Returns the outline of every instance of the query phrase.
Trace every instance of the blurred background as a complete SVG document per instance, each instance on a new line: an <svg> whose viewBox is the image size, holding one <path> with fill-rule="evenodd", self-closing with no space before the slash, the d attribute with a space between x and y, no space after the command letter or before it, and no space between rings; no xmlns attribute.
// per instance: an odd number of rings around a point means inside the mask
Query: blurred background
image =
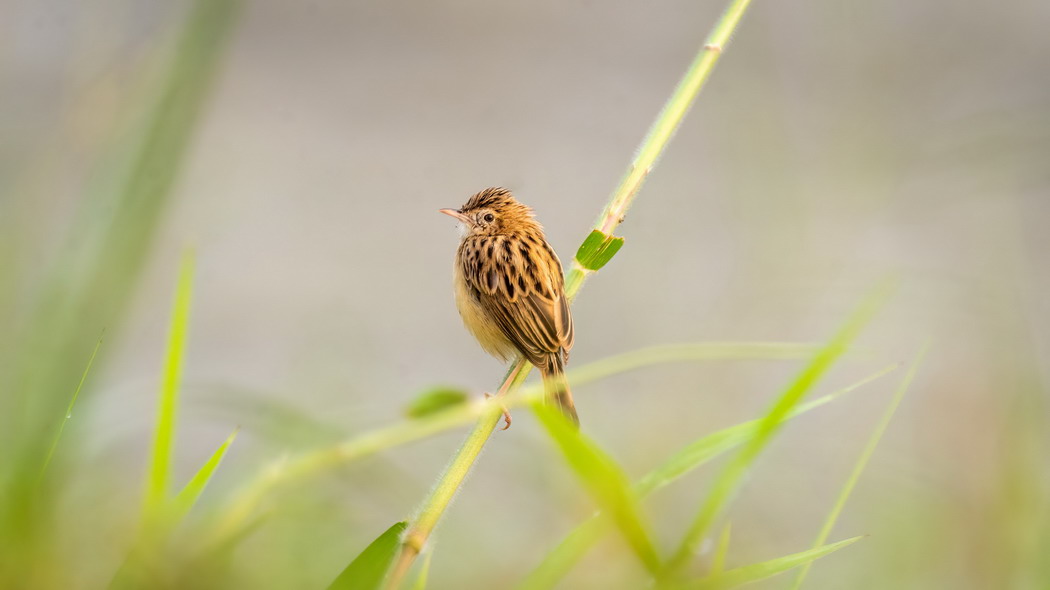
<svg viewBox="0 0 1050 590"><path fill-rule="evenodd" d="M721 2L420 2L105 0L85 2L0 0L0 328L0 464L5 578L41 587L104 587L125 558L137 521L179 257L193 246L198 262L174 468L180 486L237 425L241 434L202 499L202 520L271 462L403 419L403 407L434 384L461 387L477 396L496 387L504 368L483 353L461 325L452 300L451 262L459 238L452 221L436 213L491 185L507 186L535 210L563 261L570 260L652 120L724 7ZM576 299L574 365L654 344L705 341L823 341L878 281L895 277L898 290L860 339L862 352L838 364L818 390L831 392L892 362L908 362L929 338L931 351L830 539L867 535L866 539L813 565L808 588L1044 588L1050 585L1050 486L1048 444L1050 188L1050 5L1033 1L981 4L935 1L755 3L695 107L619 229L627 244ZM358 551L392 523L411 515L465 434L462 428L374 456L280 490L271 513L229 552L222 587L308 588L326 585ZM499 588L517 581L595 507L532 417L523 410L511 429L494 437L434 538L431 588ZM758 415L799 368L799 360L667 365L636 371L576 389L583 427L637 478L690 440ZM808 548L901 376L902 371L791 423L765 454L725 518L734 526L728 566L747 564ZM673 549L716 472L709 465L646 502L661 546ZM617 538L609 538L564 581L563 588L643 587L644 572ZM45 452L93 348L104 331L104 342L42 487L34 487L29 458ZM759 587L784 587L784 576Z"/></svg>

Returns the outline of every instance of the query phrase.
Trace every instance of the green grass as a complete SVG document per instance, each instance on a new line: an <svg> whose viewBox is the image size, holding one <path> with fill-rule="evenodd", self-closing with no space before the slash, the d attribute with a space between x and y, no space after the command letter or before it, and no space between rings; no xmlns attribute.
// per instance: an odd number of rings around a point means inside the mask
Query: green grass
<svg viewBox="0 0 1050 590"><path fill-rule="evenodd" d="M756 419L705 435L682 448L641 478L634 486L635 495L644 498L731 450L753 439L759 431L762 420ZM572 569L590 549L607 536L609 521L603 514L598 514L571 531L520 584L518 588L533 590L552 587ZM897 367L890 366L851 385L802 405L792 411L786 419L791 419L824 405L885 375Z"/></svg>
<svg viewBox="0 0 1050 590"><path fill-rule="evenodd" d="M866 466L892 419L928 350L928 344L916 357L897 389L886 411L880 420L859 457L849 477L846 481L815 540L813 550L821 547L827 540L850 495L857 484ZM812 564L807 562L800 570L792 586L792 590L799 590Z"/></svg>
<svg viewBox="0 0 1050 590"><path fill-rule="evenodd" d="M175 434L179 402L179 386L183 368L188 329L194 270L194 258L192 252L188 251L183 257L169 330L169 337L157 407L157 412L152 449L148 470L143 504L147 520L153 519L168 509L171 465L173 458Z"/></svg>
<svg viewBox="0 0 1050 590"><path fill-rule="evenodd" d="M664 567L661 578L673 580L680 576L699 547L709 529L738 489L745 475L751 468L758 456L768 445L792 411L830 368L848 349L885 299L885 289L880 289L872 294L847 320L841 328L801 371L777 399L759 423L757 429L740 451L719 473L675 552Z"/></svg>
<svg viewBox="0 0 1050 590"><path fill-rule="evenodd" d="M539 402L532 408L548 433L558 446L567 462L591 495L598 507L609 517L646 569L654 573L659 569L660 561L648 525L644 522L638 496L630 484L627 476L615 460L596 443L576 430L555 408Z"/></svg>

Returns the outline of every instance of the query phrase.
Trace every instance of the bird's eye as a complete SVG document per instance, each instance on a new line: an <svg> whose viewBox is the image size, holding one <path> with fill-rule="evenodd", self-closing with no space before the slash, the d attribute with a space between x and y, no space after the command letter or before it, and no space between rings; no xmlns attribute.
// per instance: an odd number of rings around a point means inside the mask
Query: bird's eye
<svg viewBox="0 0 1050 590"><path fill-rule="evenodd" d="M492 213L487 213L483 218L485 222L490 223L494 221L495 217Z"/></svg>

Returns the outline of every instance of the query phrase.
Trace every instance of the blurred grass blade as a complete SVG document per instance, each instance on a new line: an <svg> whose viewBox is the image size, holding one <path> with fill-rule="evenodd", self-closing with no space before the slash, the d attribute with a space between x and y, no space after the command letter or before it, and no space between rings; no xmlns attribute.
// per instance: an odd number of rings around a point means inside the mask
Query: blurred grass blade
<svg viewBox="0 0 1050 590"><path fill-rule="evenodd" d="M566 376L572 384L594 381L601 378L652 365L673 362L709 360L744 360L809 359L821 348L817 345L799 343L777 342L703 342L653 346L615 355L568 370Z"/></svg>
<svg viewBox="0 0 1050 590"><path fill-rule="evenodd" d="M688 588L694 588L698 590L723 590L740 586L765 579L803 565L808 564L815 560L852 544L863 537L860 536L774 559L733 569L714 575L706 577L684 586Z"/></svg>
<svg viewBox="0 0 1050 590"><path fill-rule="evenodd" d="M433 551L427 551L426 555L418 576L413 586L413 590L425 590L427 586L430 566L433 556Z"/></svg>
<svg viewBox="0 0 1050 590"><path fill-rule="evenodd" d="M192 251L187 250L183 256L169 329L167 348L158 403L154 437L147 476L145 507L148 515L154 516L166 506L178 409L178 392L182 369L188 329L194 270L194 257Z"/></svg>
<svg viewBox="0 0 1050 590"><path fill-rule="evenodd" d="M796 406L840 356L846 351L869 321L888 295L887 288L879 288L869 296L847 320L840 329L803 369L778 398L761 421L756 432L720 472L678 547L659 579L666 581L675 579L696 553L709 528L741 484L745 474Z"/></svg>
<svg viewBox="0 0 1050 590"><path fill-rule="evenodd" d="M608 513L631 547L648 570L655 573L659 567L659 558L647 528L643 522L637 497L629 484L629 480L614 460L595 443L583 435L554 407L537 403L533 407L542 424L557 444L570 465L603 512Z"/></svg>
<svg viewBox="0 0 1050 590"><path fill-rule="evenodd" d="M554 587L592 547L605 537L611 525L607 517L602 513L587 520L573 530L552 550L544 557L543 561L515 587L519 590L544 590Z"/></svg>
<svg viewBox="0 0 1050 590"><path fill-rule="evenodd" d="M727 522L724 526L714 553L712 557L711 564L709 570L709 575L716 575L723 572L725 562L728 551L728 546L730 541L731 531L731 524Z"/></svg>
<svg viewBox="0 0 1050 590"><path fill-rule="evenodd" d="M176 521L182 518L194 506L224 457L229 447L237 436L239 429L235 429L202 466L175 498L173 508L173 517Z"/></svg>
<svg viewBox="0 0 1050 590"><path fill-rule="evenodd" d="M718 455L751 439L759 432L763 425L763 419L756 419L712 433L697 440L673 454L670 458L639 480L637 488L640 495L644 496L655 490L663 487ZM846 387L801 405L789 411L785 419L788 420L828 403L869 383L895 370L898 365L892 365Z"/></svg>
<svg viewBox="0 0 1050 590"><path fill-rule="evenodd" d="M400 537L407 527L407 520L394 524L377 538L356 557L329 586L329 590L376 590L380 588L384 578L395 556L400 543Z"/></svg>
<svg viewBox="0 0 1050 590"><path fill-rule="evenodd" d="M754 436L761 420L757 419L711 433L687 445L640 479L635 486L638 496L643 498L673 482L680 477L737 446ZM518 587L532 590L552 587L603 537L608 526L608 521L604 514L598 514L577 527L557 545ZM855 383L802 405L790 412L789 419L826 404L875 380L896 369L898 365L891 365Z"/></svg>
<svg viewBox="0 0 1050 590"><path fill-rule="evenodd" d="M411 401L405 410L405 415L410 418L422 418L450 408L454 406L467 403L469 399L467 392L460 388L437 386L424 391Z"/></svg>
<svg viewBox="0 0 1050 590"><path fill-rule="evenodd" d="M104 333L98 339L76 388L70 400L65 413L60 422L51 444L41 467L40 473L41 477L46 472L56 450L67 423L72 417L72 413L82 388L87 378L104 338Z"/></svg>
<svg viewBox="0 0 1050 590"><path fill-rule="evenodd" d="M919 367L929 348L928 343L917 355L895 392L890 404L872 434L867 444L861 453L849 477L845 483L832 509L829 513L814 543L814 548L819 547L825 543L846 502L859 479L904 396L910 386ZM807 563L800 570L792 586L793 590L800 588L812 564Z"/></svg>

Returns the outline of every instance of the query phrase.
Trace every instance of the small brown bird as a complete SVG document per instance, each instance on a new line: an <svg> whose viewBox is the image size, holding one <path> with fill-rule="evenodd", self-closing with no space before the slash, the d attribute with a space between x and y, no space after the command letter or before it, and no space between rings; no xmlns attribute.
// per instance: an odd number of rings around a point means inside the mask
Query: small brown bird
<svg viewBox="0 0 1050 590"><path fill-rule="evenodd" d="M462 239L457 252L454 268L456 304L464 322L486 352L504 361L509 361L518 353L541 371L548 399L553 398L565 414L577 425L579 421L568 384L564 376L564 366L574 339L572 318L564 291L564 279L560 260L545 239L542 227L534 218L532 210L515 199L509 190L502 188L488 188L474 195L459 209L443 209L439 211L462 221Z"/></svg>

